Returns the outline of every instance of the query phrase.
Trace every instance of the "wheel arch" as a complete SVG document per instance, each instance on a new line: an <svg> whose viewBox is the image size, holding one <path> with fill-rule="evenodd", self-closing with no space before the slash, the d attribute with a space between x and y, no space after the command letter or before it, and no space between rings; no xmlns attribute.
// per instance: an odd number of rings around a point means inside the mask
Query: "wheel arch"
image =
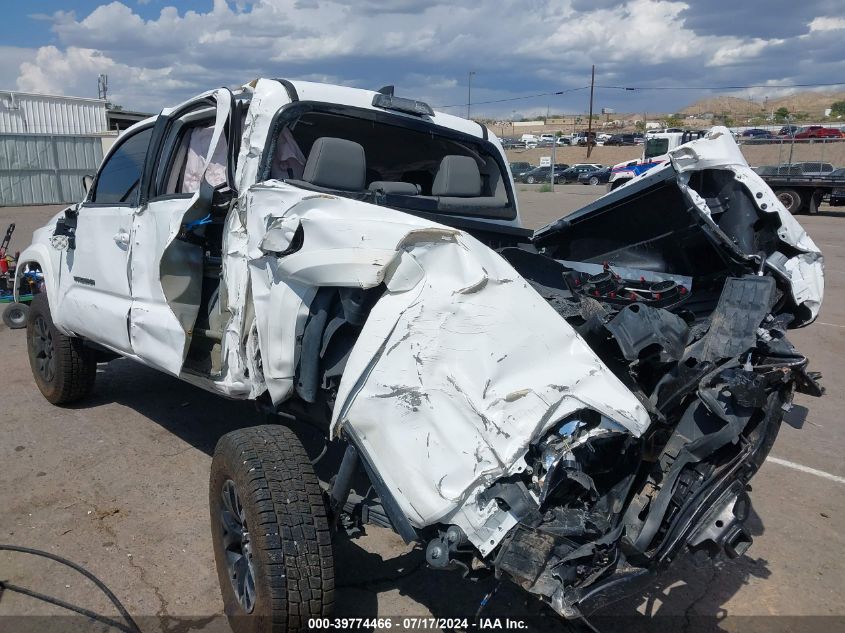
<svg viewBox="0 0 845 633"><path fill-rule="evenodd" d="M48 246L41 244L33 244L25 249L19 256L16 271L14 285L14 300L19 302L21 280L24 272L36 269L42 273L48 300L52 310L57 304L58 282L58 260L60 256L58 251L50 252L51 250Z"/></svg>

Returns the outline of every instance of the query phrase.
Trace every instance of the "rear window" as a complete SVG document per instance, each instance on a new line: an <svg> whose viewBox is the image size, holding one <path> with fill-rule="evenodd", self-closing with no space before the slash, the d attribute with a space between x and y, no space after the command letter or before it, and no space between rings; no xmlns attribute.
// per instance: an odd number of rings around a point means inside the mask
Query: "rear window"
<svg viewBox="0 0 845 633"><path fill-rule="evenodd" d="M667 153L669 144L669 140L664 138L649 138L645 144L645 158L647 159Z"/></svg>
<svg viewBox="0 0 845 633"><path fill-rule="evenodd" d="M265 177L283 180L308 189L307 168L312 148L317 140L323 138L352 141L363 147L366 175L363 189L341 191L340 195L366 199L368 193L385 185L399 185L401 193L389 196L387 205L396 207L485 217L512 218L517 214L506 168L492 143L446 130L440 135L438 127L413 118L405 124L402 117L351 108L322 106L301 101L297 106L289 106L280 112L273 141L268 146L269 156L265 156ZM468 175L478 185L462 187L460 182L454 191L435 191L434 184L445 157L470 157L477 165L478 175ZM416 186L417 194L405 192L408 185Z"/></svg>

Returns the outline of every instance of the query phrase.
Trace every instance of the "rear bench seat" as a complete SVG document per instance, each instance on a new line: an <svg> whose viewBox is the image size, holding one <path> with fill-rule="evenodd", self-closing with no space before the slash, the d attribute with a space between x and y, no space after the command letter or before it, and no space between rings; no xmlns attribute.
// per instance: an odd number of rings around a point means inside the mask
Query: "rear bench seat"
<svg viewBox="0 0 845 633"><path fill-rule="evenodd" d="M442 159L433 183L431 196L421 196L419 186L411 183L390 181L377 181L370 184L369 189L383 195L388 206L393 205L410 209L432 212L446 212L487 217L509 219L513 218L513 212L506 198L491 196L482 196L482 179L475 158L458 155L448 155Z"/></svg>

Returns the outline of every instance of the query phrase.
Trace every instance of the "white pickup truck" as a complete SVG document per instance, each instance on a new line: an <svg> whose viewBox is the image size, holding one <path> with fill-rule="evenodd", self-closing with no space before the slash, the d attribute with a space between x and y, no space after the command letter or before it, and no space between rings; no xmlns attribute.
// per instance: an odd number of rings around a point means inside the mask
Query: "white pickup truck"
<svg viewBox="0 0 845 633"><path fill-rule="evenodd" d="M704 136L706 132L700 131L685 131L683 132L651 132L647 134L643 146L643 153L640 159L618 163L612 167L608 183L608 190L613 190L658 165L665 163L669 158L669 152L686 143Z"/></svg>
<svg viewBox="0 0 845 633"><path fill-rule="evenodd" d="M220 438L212 462L209 495L213 545L226 613L236 631L292 631L310 627L332 609L334 590L332 539L339 526L380 524L423 544L430 567L509 578L570 619L588 613L625 582L646 577L686 551L739 556L748 546L746 484L768 453L794 390L821 393L803 358L784 337L786 328L807 325L817 316L823 293L822 254L763 182L746 166L731 136L716 127L707 137L676 150L672 163L535 233L521 229L514 187L499 141L478 123L431 111L425 103L378 92L304 82L260 79L237 90L212 90L132 127L115 142L81 200L38 230L18 261L18 284L27 271L43 273L44 286L33 302L26 333L34 382L48 400L60 406L84 398L93 390L98 363L125 356L228 398L257 401L269 410L307 421L321 432L327 450L311 457L285 422L235 431Z"/></svg>

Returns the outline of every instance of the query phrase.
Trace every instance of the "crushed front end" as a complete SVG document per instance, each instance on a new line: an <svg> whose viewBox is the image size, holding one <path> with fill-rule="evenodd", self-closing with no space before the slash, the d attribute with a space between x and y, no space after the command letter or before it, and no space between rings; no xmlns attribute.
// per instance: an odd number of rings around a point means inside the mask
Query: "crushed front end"
<svg viewBox="0 0 845 633"><path fill-rule="evenodd" d="M817 315L823 284L821 253L744 162L728 134L715 130L707 138L677 149L670 164L537 233L538 254L510 248L501 253L580 334L646 407L654 423L637 439L610 420L587 409L565 420L529 447L530 480L521 482L531 503L498 552L492 566L527 590L543 597L559 613L570 618L614 599L629 580L656 571L686 551L737 558L753 541L743 524L751 508L746 485L768 455L795 391L821 396L816 375L807 372L807 360L786 339L787 328L808 324ZM560 268L551 272L548 258Z"/></svg>
<svg viewBox="0 0 845 633"><path fill-rule="evenodd" d="M615 419L612 411L586 406L565 416L531 440L524 455L525 469L497 480L479 494L478 506L492 505L514 520L503 541L487 553L470 547L463 531L444 525L428 543L428 561L433 567L488 568L543 599L565 618L593 612L635 585L626 581L649 576L683 554L739 557L753 542L744 522L751 510L747 484L768 455L795 391L820 396L819 376L807 371L807 360L787 340L787 329L809 324L818 313L823 291L822 255L803 230L747 166L726 131L714 130L708 137L677 149L670 163L535 234L535 250L508 247L499 252L572 327L646 410L652 423L640 434Z"/></svg>

